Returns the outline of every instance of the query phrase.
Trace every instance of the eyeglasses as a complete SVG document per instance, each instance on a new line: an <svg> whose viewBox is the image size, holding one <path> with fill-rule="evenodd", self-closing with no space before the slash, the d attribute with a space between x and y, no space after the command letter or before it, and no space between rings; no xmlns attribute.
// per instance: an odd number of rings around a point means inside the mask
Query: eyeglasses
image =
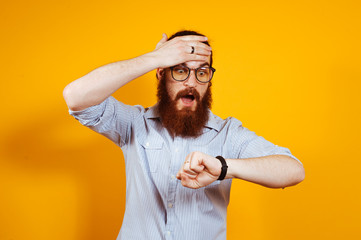
<svg viewBox="0 0 361 240"><path fill-rule="evenodd" d="M201 67L195 69L191 68L182 65L178 65L176 66L170 67L172 76L174 80L179 81L183 81L187 80L190 75L191 70L194 70L195 72L196 79L201 83L206 83L210 81L211 80L216 69L207 66Z"/></svg>

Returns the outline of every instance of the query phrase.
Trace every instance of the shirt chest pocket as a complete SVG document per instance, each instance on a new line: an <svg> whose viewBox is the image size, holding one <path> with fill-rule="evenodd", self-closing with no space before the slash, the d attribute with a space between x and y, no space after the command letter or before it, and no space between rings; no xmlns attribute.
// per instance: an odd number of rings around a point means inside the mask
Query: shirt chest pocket
<svg viewBox="0 0 361 240"><path fill-rule="evenodd" d="M158 138L146 137L147 138L138 139L138 141L140 145L140 147L139 151L141 151L140 155L143 157L140 159L141 163L147 172L155 173L164 168L167 164L168 155L166 150L164 144L163 140Z"/></svg>

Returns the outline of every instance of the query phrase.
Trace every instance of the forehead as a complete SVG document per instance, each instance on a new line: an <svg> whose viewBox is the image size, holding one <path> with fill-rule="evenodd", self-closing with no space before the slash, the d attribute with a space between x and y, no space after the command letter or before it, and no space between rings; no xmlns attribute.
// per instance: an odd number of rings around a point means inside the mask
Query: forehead
<svg viewBox="0 0 361 240"><path fill-rule="evenodd" d="M210 59L209 57L207 61L189 61L182 64L180 65L184 65L190 68L197 68L203 66L210 66Z"/></svg>

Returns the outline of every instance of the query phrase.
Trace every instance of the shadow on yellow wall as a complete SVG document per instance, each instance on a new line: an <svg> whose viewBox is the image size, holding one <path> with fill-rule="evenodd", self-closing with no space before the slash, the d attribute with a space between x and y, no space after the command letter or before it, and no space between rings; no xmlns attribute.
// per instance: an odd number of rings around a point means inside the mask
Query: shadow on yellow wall
<svg viewBox="0 0 361 240"><path fill-rule="evenodd" d="M33 116L29 119L26 125L19 126L8 135L3 143L2 160L2 168L7 170L1 177L3 186L7 187L3 193L0 201L2 206L8 206L0 212L8 214L2 217L1 232L5 238L0 239L24 239L24 235L30 239L46 239L51 235L56 235L55 239L101 239L107 236L112 240L120 228L125 198L125 184L124 169L121 152L116 146L91 132L85 131L83 135L73 135L71 131L83 132L74 124L74 120L64 112L48 112L38 119Z"/></svg>

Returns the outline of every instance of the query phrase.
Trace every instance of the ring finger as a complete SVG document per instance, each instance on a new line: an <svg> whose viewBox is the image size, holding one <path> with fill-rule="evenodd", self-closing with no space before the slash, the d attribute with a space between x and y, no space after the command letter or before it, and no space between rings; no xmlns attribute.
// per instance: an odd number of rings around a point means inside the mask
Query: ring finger
<svg viewBox="0 0 361 240"><path fill-rule="evenodd" d="M187 44L186 51L188 50L189 54L190 52L191 54L194 47L194 54L199 54L201 53L203 55L210 55L211 53L212 48L209 46L203 43L197 42L190 42Z"/></svg>

